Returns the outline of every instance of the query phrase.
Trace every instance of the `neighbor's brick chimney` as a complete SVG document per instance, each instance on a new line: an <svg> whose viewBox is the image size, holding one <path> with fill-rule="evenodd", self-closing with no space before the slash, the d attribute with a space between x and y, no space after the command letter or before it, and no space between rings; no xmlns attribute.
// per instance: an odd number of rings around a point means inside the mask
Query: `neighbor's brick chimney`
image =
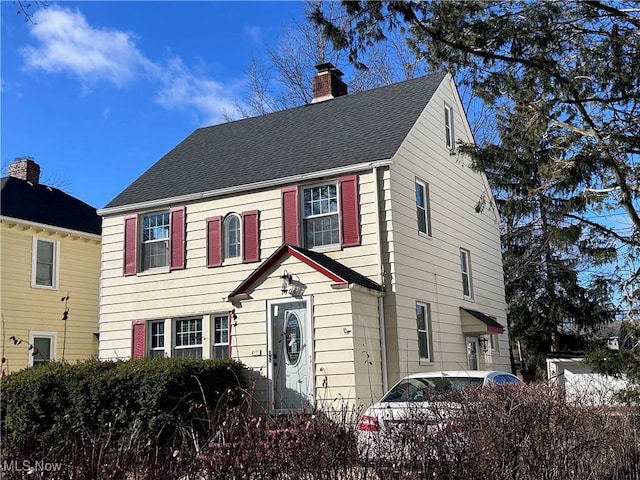
<svg viewBox="0 0 640 480"><path fill-rule="evenodd" d="M28 181L35 185L39 183L40 167L32 158L26 157L18 158L8 166L8 176L17 178Z"/></svg>
<svg viewBox="0 0 640 480"><path fill-rule="evenodd" d="M313 99L311 103L314 103L345 95L347 94L347 86L341 79L343 73L330 63L323 63L315 66L318 71L317 75L313 77L312 85L313 89Z"/></svg>

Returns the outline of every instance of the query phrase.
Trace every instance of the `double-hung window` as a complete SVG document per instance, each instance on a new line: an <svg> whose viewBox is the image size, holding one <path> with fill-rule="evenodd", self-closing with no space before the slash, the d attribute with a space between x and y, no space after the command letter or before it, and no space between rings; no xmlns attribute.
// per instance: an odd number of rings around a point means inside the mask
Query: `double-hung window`
<svg viewBox="0 0 640 480"><path fill-rule="evenodd" d="M432 353L430 329L430 305L425 303L416 302L416 310L417 330L419 357L421 361L432 361Z"/></svg>
<svg viewBox="0 0 640 480"><path fill-rule="evenodd" d="M202 358L202 317L195 318L177 319L174 322L174 346L173 357L178 358Z"/></svg>
<svg viewBox="0 0 640 480"><path fill-rule="evenodd" d="M444 109L445 136L445 139L447 148L452 149L454 146L454 132L453 115L453 111L450 106L445 104Z"/></svg>
<svg viewBox="0 0 640 480"><path fill-rule="evenodd" d="M235 214L229 214L224 221L224 258L227 259L236 258L241 256L241 226L240 217Z"/></svg>
<svg viewBox="0 0 640 480"><path fill-rule="evenodd" d="M417 217L418 231L423 234L431 236L431 223L430 212L429 191L428 184L416 178L415 184Z"/></svg>
<svg viewBox="0 0 640 480"><path fill-rule="evenodd" d="M159 271L183 269L186 267L186 211L184 206L176 206L165 211L130 215L124 218L124 275L134 275L146 271Z"/></svg>
<svg viewBox="0 0 640 480"><path fill-rule="evenodd" d="M150 322L150 334L149 355L151 358L164 357L165 355L165 323L163 319L159 321L154 321Z"/></svg>
<svg viewBox="0 0 640 480"><path fill-rule="evenodd" d="M317 248L323 249L352 247L361 245L360 218L358 184L358 175L348 175L337 178L335 182L329 182L318 185L307 185L303 186L293 185L285 187L281 190L282 224L282 241L293 246L303 246L310 249Z"/></svg>
<svg viewBox="0 0 640 480"><path fill-rule="evenodd" d="M34 237L33 241L32 270L32 287L49 288L57 289L58 263L58 254L59 242L57 241L39 238Z"/></svg>
<svg viewBox="0 0 640 480"><path fill-rule="evenodd" d="M154 268L165 267L169 265L169 239L170 235L169 212L161 212L142 216L142 241L141 245L142 251L142 270L146 271Z"/></svg>
<svg viewBox="0 0 640 480"><path fill-rule="evenodd" d="M230 338L229 321L229 315L214 315L213 336L214 341L212 348L213 349L212 358L225 358L229 357L229 342Z"/></svg>
<svg viewBox="0 0 640 480"><path fill-rule="evenodd" d="M336 184L328 184L324 185L307 187L303 188L303 226L305 238L305 247L310 248L331 245L335 245L340 243L340 235L337 186Z"/></svg>
<svg viewBox="0 0 640 480"><path fill-rule="evenodd" d="M472 297L472 284L471 277L470 258L470 254L468 250L461 248L460 251L460 260L462 280L462 285L463 293L464 297Z"/></svg>
<svg viewBox="0 0 640 480"><path fill-rule="evenodd" d="M31 331L29 334L29 342L31 347L29 350L29 366L39 365L50 361L55 360L56 338L57 334L55 332L35 331Z"/></svg>

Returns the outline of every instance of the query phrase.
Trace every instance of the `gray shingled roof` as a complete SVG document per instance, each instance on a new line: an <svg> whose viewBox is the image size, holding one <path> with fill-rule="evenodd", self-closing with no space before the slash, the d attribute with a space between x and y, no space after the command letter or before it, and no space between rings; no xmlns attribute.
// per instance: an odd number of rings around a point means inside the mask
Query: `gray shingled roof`
<svg viewBox="0 0 640 480"><path fill-rule="evenodd" d="M197 129L110 202L106 208L211 191L391 158L394 154L442 81L446 74L434 74L367 91L363 91L326 101L233 122Z"/></svg>
<svg viewBox="0 0 640 480"><path fill-rule="evenodd" d="M0 205L0 215L23 220L97 235L101 235L101 217L97 214L96 209L76 198L69 195L58 189L39 184L32 184L25 180L13 177L2 177L1 182Z"/></svg>

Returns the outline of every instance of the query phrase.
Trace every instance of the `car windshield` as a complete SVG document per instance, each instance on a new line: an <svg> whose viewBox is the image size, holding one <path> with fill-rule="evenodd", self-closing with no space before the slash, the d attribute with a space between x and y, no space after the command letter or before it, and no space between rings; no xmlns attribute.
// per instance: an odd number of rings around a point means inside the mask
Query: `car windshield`
<svg viewBox="0 0 640 480"><path fill-rule="evenodd" d="M473 386L482 386L484 378L462 377L424 377L422 378L405 378L388 392L382 399L381 402L419 402L433 396L433 392L458 391Z"/></svg>

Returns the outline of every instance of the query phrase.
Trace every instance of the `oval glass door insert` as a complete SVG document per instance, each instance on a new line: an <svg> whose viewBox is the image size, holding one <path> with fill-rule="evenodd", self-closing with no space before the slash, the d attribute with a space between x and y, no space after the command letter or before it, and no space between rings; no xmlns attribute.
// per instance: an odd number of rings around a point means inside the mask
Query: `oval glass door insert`
<svg viewBox="0 0 640 480"><path fill-rule="evenodd" d="M302 331L299 317L294 313L289 313L287 317L285 328L285 335L286 341L285 350L287 358L289 364L296 365L299 361Z"/></svg>

